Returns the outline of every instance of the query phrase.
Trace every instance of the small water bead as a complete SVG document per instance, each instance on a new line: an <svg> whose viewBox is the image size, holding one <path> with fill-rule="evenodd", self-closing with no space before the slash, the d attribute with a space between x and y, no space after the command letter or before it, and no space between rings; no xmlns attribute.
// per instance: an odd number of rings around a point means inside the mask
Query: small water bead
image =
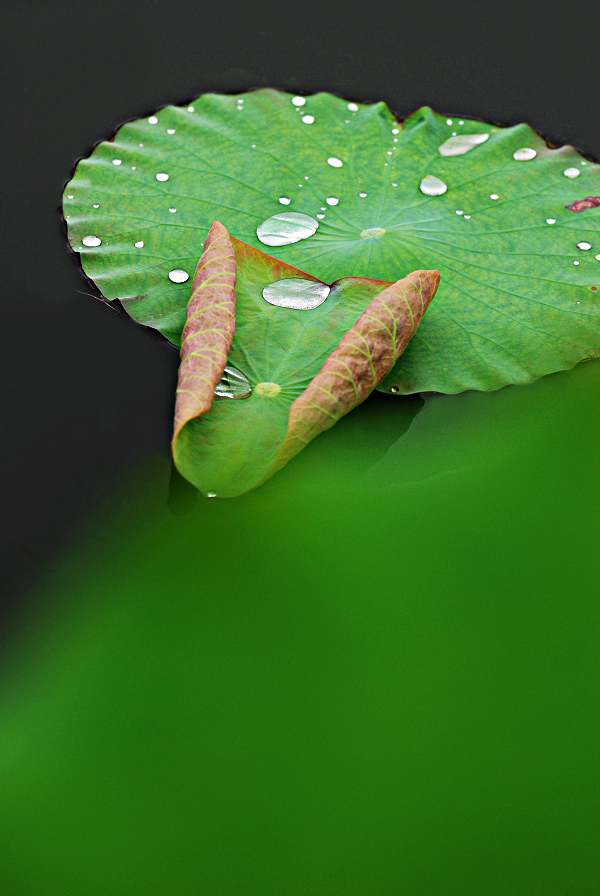
<svg viewBox="0 0 600 896"><path fill-rule="evenodd" d="M249 398L252 393L252 388L247 376L234 366L227 365L224 369L222 377L214 389L214 396L215 400L232 399L241 400Z"/></svg>
<svg viewBox="0 0 600 896"><path fill-rule="evenodd" d="M463 210L461 210L457 209L456 212L457 215L463 215Z"/></svg>
<svg viewBox="0 0 600 896"><path fill-rule="evenodd" d="M172 207L170 207L169 210L170 213L174 213L178 210L176 208Z"/></svg>
<svg viewBox="0 0 600 896"><path fill-rule="evenodd" d="M393 188L394 187L397 187L398 185L398 183L392 183Z"/></svg>
<svg viewBox="0 0 600 896"><path fill-rule="evenodd" d="M534 149L529 147L525 147L515 151L513 154L513 158L518 161L528 161L534 159L537 155L537 151Z"/></svg>
<svg viewBox="0 0 600 896"><path fill-rule="evenodd" d="M175 128L168 128L166 133L170 135L175 134L176 130Z"/></svg>
<svg viewBox="0 0 600 896"><path fill-rule="evenodd" d="M156 180L160 182L164 182L168 180L169 179L169 175L163 172L160 172L156 174Z"/></svg>
<svg viewBox="0 0 600 896"><path fill-rule="evenodd" d="M568 167L563 171L563 175L568 178L572 179L578 177L580 174L580 170L576 168L572 167Z"/></svg>
<svg viewBox="0 0 600 896"><path fill-rule="evenodd" d="M194 112L194 106L191 105L187 107L187 110L190 112Z"/></svg>
<svg viewBox="0 0 600 896"><path fill-rule="evenodd" d="M136 166L131 166L131 170L134 171L132 170L136 170Z"/></svg>
<svg viewBox="0 0 600 896"><path fill-rule="evenodd" d="M339 204L339 199L335 197L327 197L326 200L327 205L331 206L335 206Z"/></svg>
<svg viewBox="0 0 600 896"><path fill-rule="evenodd" d="M574 263L573 264L577 266L581 263L577 260L576 260L572 262Z"/></svg>
<svg viewBox="0 0 600 896"><path fill-rule="evenodd" d="M438 151L442 156L449 157L465 154L486 141L490 137L489 133L480 133L478 134L463 134L450 137L438 147Z"/></svg>
<svg viewBox="0 0 600 896"><path fill-rule="evenodd" d="M586 241L582 241L577 244L578 249L586 251L591 249L591 244Z"/></svg>
<svg viewBox="0 0 600 896"><path fill-rule="evenodd" d="M84 246L89 247L97 247L101 245L101 239L96 236L92 235L87 236L83 237L82 242Z"/></svg>
<svg viewBox="0 0 600 896"><path fill-rule="evenodd" d="M556 223L556 219L552 218L548 218L547 217L546 222L548 225L552 225Z"/></svg>
<svg viewBox="0 0 600 896"><path fill-rule="evenodd" d="M464 120L459 120L458 124L461 125L465 124L464 123Z"/></svg>
<svg viewBox="0 0 600 896"><path fill-rule="evenodd" d="M72 194L70 194L66 197L69 199L73 199L74 197L74 195Z"/></svg>
<svg viewBox="0 0 600 896"><path fill-rule="evenodd" d="M174 269L169 272L168 276L170 280L174 283L182 283L186 282L189 278L189 274L185 271L181 269Z"/></svg>
<svg viewBox="0 0 600 896"><path fill-rule="evenodd" d="M158 118L155 116L150 116L148 119L148 123L152 125L154 125L158 123Z"/></svg>
<svg viewBox="0 0 600 896"><path fill-rule="evenodd" d="M280 204L287 205L289 205L291 201L290 198L286 197L280 197L279 200Z"/></svg>
<svg viewBox="0 0 600 896"><path fill-rule="evenodd" d="M360 198L365 198L367 197L367 193L366 192L363 192L359 193L359 195Z"/></svg>
<svg viewBox="0 0 600 896"><path fill-rule="evenodd" d="M265 287L262 292L263 297L269 304L299 310L311 310L322 304L327 298L330 292L330 288L326 283L299 278L286 278L274 282Z"/></svg>
<svg viewBox="0 0 600 896"><path fill-rule="evenodd" d="M143 241L139 240L141 241L136 241L134 245L137 248L143 248L144 246L144 241Z"/></svg>
<svg viewBox="0 0 600 896"><path fill-rule="evenodd" d="M495 201L499 199L499 195L494 193L492 194L490 194L490 199Z"/></svg>
<svg viewBox="0 0 600 896"><path fill-rule="evenodd" d="M98 203L94 203L96 204L93 204L93 208L96 209L100 207Z"/></svg>
<svg viewBox="0 0 600 896"><path fill-rule="evenodd" d="M469 220L471 217L471 215L464 215L464 219L467 220Z"/></svg>
<svg viewBox="0 0 600 896"><path fill-rule="evenodd" d="M332 167L337 168L341 168L343 164L342 160L336 157L329 157L327 161L328 164Z"/></svg>
<svg viewBox="0 0 600 896"><path fill-rule="evenodd" d="M363 239L379 238L385 235L387 231L383 228L376 227L363 230L360 234L360 238Z"/></svg>
<svg viewBox="0 0 600 896"><path fill-rule="evenodd" d="M293 105L297 107L301 107L305 105L307 100L303 97L299 96L294 96L291 101Z"/></svg>
<svg viewBox="0 0 600 896"><path fill-rule="evenodd" d="M457 136L457 132L453 131L452 134L452 136Z"/></svg>
<svg viewBox="0 0 600 896"><path fill-rule="evenodd" d="M310 115L306 115L302 116L302 122L306 124L310 124L314 123L314 116Z"/></svg>
<svg viewBox="0 0 600 896"><path fill-rule="evenodd" d="M217 493L213 492L214 491L211 491L207 492L207 498L212 498L217 497Z"/></svg>
<svg viewBox="0 0 600 896"><path fill-rule="evenodd" d="M347 104L347 107L349 111L353 112L357 112L359 107L356 103L351 102Z"/></svg>
<svg viewBox="0 0 600 896"><path fill-rule="evenodd" d="M259 239L264 244L270 246L288 245L312 237L319 226L317 221L305 214L292 212L275 214L258 226L256 233Z"/></svg>
<svg viewBox="0 0 600 896"><path fill-rule="evenodd" d="M595 257L596 260L600 261L600 254L597 254Z"/></svg>
<svg viewBox="0 0 600 896"><path fill-rule="evenodd" d="M309 178L310 177L305 175L304 178L304 180L308 180Z"/></svg>
<svg viewBox="0 0 600 896"><path fill-rule="evenodd" d="M444 194L447 190L447 185L439 178L433 175L427 175L421 180L420 189L422 193L428 196L439 196Z"/></svg>
<svg viewBox="0 0 600 896"><path fill-rule="evenodd" d="M400 130L397 128L393 128L392 130L392 134L396 135L400 133Z"/></svg>
<svg viewBox="0 0 600 896"><path fill-rule="evenodd" d="M112 161L113 165L118 166L119 166L122 164L122 160L120 159L113 159Z"/></svg>
<svg viewBox="0 0 600 896"><path fill-rule="evenodd" d="M321 213L317 213L316 217L319 219L324 219L325 217L325 215Z"/></svg>
<svg viewBox="0 0 600 896"><path fill-rule="evenodd" d="M453 122L453 120L451 119L446 119L446 124L449 126L451 126Z"/></svg>

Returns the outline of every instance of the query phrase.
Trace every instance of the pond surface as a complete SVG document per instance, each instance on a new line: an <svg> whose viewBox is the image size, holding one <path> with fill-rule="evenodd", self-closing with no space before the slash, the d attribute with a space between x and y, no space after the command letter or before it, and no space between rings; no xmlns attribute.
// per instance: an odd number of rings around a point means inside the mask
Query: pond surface
<svg viewBox="0 0 600 896"><path fill-rule="evenodd" d="M0 838L11 846L2 856L0 890L12 896L156 896L196 894L254 896L418 896L560 896L598 892L597 832L600 820L598 757L600 475L598 465L600 362L589 362L526 387L509 387L493 394L397 398L378 394L318 439L263 487L236 500L201 499L185 513L167 508L169 469L163 458L139 467L89 519L77 545L38 586L39 598L12 644L0 716ZM171 494L171 507L182 512L187 496Z"/></svg>

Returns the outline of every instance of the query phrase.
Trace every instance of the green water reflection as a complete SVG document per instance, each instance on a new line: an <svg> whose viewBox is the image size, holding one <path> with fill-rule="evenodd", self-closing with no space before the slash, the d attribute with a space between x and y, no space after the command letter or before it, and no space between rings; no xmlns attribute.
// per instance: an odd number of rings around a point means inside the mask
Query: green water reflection
<svg viewBox="0 0 600 896"><path fill-rule="evenodd" d="M196 896L334 896L507 896L592 896L600 886L599 713L599 438L600 362L590 362L525 388L511 387L496 393L400 400L380 395L321 437L261 489L233 501L201 500L187 513L173 514L167 507L169 467L161 460L144 465L86 525L74 549L39 587L39 599L16 634L6 665L0 724L0 891L8 896Z"/></svg>

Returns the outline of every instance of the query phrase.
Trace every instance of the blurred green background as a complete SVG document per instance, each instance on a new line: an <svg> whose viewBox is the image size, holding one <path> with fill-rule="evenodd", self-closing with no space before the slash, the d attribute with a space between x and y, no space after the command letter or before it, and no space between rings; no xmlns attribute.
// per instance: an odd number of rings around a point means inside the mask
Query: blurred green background
<svg viewBox="0 0 600 896"><path fill-rule="evenodd" d="M552 896L597 894L599 881L598 645L600 362L595 361L524 387L425 399L377 395L318 439L263 487L236 500L202 499L188 512L174 513L167 508L168 464L163 457L134 467L80 532L77 548L46 572L7 652L0 718L0 892L9 896L179 896L185 894L264 896L383 896L389 894Z"/></svg>

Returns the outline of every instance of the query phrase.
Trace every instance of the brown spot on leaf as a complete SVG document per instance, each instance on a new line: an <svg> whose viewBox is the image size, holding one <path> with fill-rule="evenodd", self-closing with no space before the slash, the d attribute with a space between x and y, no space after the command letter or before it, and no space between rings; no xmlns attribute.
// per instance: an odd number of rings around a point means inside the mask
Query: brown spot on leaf
<svg viewBox="0 0 600 896"><path fill-rule="evenodd" d="M591 289L592 291L596 291L597 289L597 287L596 286L592 286Z"/></svg>
<svg viewBox="0 0 600 896"><path fill-rule="evenodd" d="M591 196L573 202L572 204L565 207L566 209L576 213L581 213L587 209L600 206L600 196Z"/></svg>

